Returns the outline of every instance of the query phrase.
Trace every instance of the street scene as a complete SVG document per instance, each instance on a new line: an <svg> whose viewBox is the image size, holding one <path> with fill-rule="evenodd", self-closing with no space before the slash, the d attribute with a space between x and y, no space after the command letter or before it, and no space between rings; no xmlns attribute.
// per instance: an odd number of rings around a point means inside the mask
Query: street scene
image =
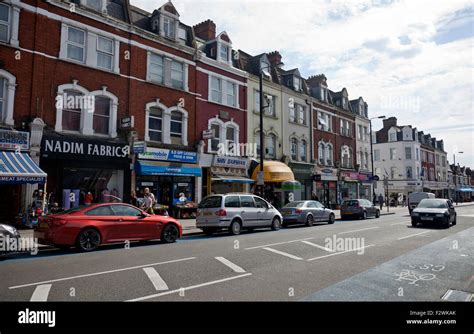
<svg viewBox="0 0 474 334"><path fill-rule="evenodd" d="M379 1L375 0L315 1L71 0L3 0L0 5L0 302L16 302L20 305L52 305L56 302L294 302L317 305L326 302L437 302L465 306L474 301L474 102L472 86L474 11L469 1ZM27 310L13 322L20 325L35 323L36 313ZM455 325L455 316L442 324Z"/></svg>

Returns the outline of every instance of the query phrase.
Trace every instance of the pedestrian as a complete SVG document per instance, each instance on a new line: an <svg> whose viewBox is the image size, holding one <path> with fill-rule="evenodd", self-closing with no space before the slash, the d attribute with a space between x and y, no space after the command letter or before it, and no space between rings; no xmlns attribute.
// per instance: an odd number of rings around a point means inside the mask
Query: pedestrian
<svg viewBox="0 0 474 334"><path fill-rule="evenodd" d="M377 198L375 192L373 195L373 205L375 206L377 203Z"/></svg>
<svg viewBox="0 0 474 334"><path fill-rule="evenodd" d="M378 199L378 203L379 203L380 210L382 210L384 199L384 198L380 192Z"/></svg>
<svg viewBox="0 0 474 334"><path fill-rule="evenodd" d="M154 210L153 210L156 203L156 200L154 194L150 192L149 188L145 188L144 191L144 209L147 213L152 214L154 214Z"/></svg>
<svg viewBox="0 0 474 334"><path fill-rule="evenodd" d="M86 195L85 193L84 200L84 204L87 206L91 205L93 201L93 196L91 192L89 190Z"/></svg>

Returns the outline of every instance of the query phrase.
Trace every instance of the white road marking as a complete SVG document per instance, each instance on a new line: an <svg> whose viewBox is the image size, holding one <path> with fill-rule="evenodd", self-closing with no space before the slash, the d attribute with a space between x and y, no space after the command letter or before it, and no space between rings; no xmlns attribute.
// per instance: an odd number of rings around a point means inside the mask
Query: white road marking
<svg viewBox="0 0 474 334"><path fill-rule="evenodd" d="M334 253L326 255L313 258L308 259L307 261L311 261L328 257L341 254L355 251L371 247L376 245L374 244L370 244L372 245L363 246L365 247L360 247L358 248L345 251Z"/></svg>
<svg viewBox="0 0 474 334"><path fill-rule="evenodd" d="M169 289L166 283L161 277L155 269L151 267L145 267L147 268L143 268L144 272L145 272L155 288L155 290L160 291L165 290L169 290Z"/></svg>
<svg viewBox="0 0 474 334"><path fill-rule="evenodd" d="M190 260L197 258L195 257L186 258L180 259L161 262L143 265L112 270L94 273L80 275L62 278L49 280L45 281L26 284L15 286L9 287L9 289L13 289L42 284L47 283L51 283L60 281L71 280L73 279L87 277L99 275L124 271L153 266L158 265L178 262Z"/></svg>
<svg viewBox="0 0 474 334"><path fill-rule="evenodd" d="M404 221L406 222L402 222L391 224L390 223L391 226L398 225L407 224L411 222L409 221Z"/></svg>
<svg viewBox="0 0 474 334"><path fill-rule="evenodd" d="M308 241L303 241L301 242L311 246L324 250L330 252L335 252L335 251L329 248L322 246L319 245Z"/></svg>
<svg viewBox="0 0 474 334"><path fill-rule="evenodd" d="M232 269L234 272L241 273L245 273L246 271L242 268L235 264L223 257L215 257L215 259Z"/></svg>
<svg viewBox="0 0 474 334"><path fill-rule="evenodd" d="M177 289L164 292L146 296L128 300L126 300L130 302L141 301L153 298L171 294L182 292L194 289L219 283L236 279L241 278L252 275L252 273L246 273L241 275L235 276L228 278L217 280L196 285Z"/></svg>
<svg viewBox="0 0 474 334"><path fill-rule="evenodd" d="M308 238L293 240L282 242L269 244L258 246L251 247L247 248L244 249L247 250L260 248L264 248L264 247L277 245L291 243L297 242L305 240L310 240L316 238L314 237L308 237Z"/></svg>
<svg viewBox="0 0 474 334"><path fill-rule="evenodd" d="M431 232L432 231L425 231L423 232L422 232L406 236L399 238L398 239L398 240L402 240L408 238L420 235Z"/></svg>
<svg viewBox="0 0 474 334"><path fill-rule="evenodd" d="M460 214L462 215L457 215L457 217L474 217L474 214Z"/></svg>
<svg viewBox="0 0 474 334"><path fill-rule="evenodd" d="M377 229L379 228L377 225L376 227L372 227L361 229L354 230L348 231L337 233L335 234L342 235L340 234L345 234L357 232L367 230L373 229Z"/></svg>
<svg viewBox="0 0 474 334"><path fill-rule="evenodd" d="M42 285L38 285L34 291L32 296L30 300L32 302L38 302L47 301L48 297L52 284L46 284Z"/></svg>
<svg viewBox="0 0 474 334"><path fill-rule="evenodd" d="M285 256L296 260L303 260L303 258L299 257L296 256L285 252L279 251L275 249L266 247L262 248L271 252Z"/></svg>

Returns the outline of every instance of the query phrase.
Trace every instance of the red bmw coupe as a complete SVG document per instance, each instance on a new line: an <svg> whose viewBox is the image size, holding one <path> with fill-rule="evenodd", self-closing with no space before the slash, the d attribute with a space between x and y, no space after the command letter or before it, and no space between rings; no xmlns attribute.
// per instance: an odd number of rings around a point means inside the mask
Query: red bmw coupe
<svg viewBox="0 0 474 334"><path fill-rule="evenodd" d="M103 244L130 241L138 241L158 239L166 243L172 243L182 236L182 226L176 219L167 216L151 215L131 205L122 203L105 203L71 209L57 214L41 216L34 232L34 236L40 244L47 244L56 246L60 248L77 247L82 251L93 251Z"/></svg>

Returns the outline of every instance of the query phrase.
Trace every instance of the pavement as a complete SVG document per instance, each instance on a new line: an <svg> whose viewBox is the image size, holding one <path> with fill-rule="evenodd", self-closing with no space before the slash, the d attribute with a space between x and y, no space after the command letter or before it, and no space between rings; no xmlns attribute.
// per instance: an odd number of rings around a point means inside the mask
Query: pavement
<svg viewBox="0 0 474 334"><path fill-rule="evenodd" d="M337 221L333 224L316 224L312 227L294 226L275 231L259 229L236 236L230 236L224 233L211 236L188 234L173 244L162 244L158 242L133 243L128 248L121 244L107 245L92 253L82 253L52 249L43 249L36 255L23 255L0 261L0 300L5 301L243 301L364 300L440 301L449 289L465 292L470 299L474 291L473 281L474 233L474 206L458 206L458 223L446 230L430 226L412 227L406 208L381 217L364 220Z"/></svg>

